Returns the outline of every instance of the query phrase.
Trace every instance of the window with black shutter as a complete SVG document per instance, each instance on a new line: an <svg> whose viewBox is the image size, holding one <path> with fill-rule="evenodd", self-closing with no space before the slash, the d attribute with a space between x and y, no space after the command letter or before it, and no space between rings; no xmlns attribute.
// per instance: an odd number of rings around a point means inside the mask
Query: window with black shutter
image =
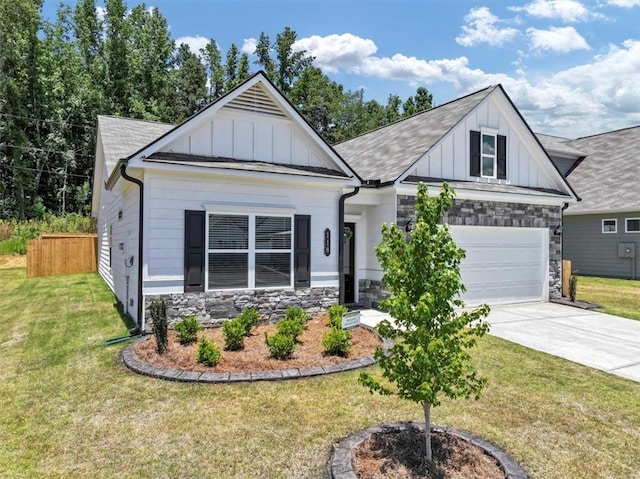
<svg viewBox="0 0 640 479"><path fill-rule="evenodd" d="M310 238L311 231L310 228L310 215L296 215L295 217L294 268L294 287L310 287L310 282L311 257Z"/></svg>
<svg viewBox="0 0 640 479"><path fill-rule="evenodd" d="M205 211L185 210L185 219L184 276L184 292L203 292L205 288Z"/></svg>
<svg viewBox="0 0 640 479"><path fill-rule="evenodd" d="M506 136L496 134L488 132L470 131L470 176L488 178L506 179Z"/></svg>

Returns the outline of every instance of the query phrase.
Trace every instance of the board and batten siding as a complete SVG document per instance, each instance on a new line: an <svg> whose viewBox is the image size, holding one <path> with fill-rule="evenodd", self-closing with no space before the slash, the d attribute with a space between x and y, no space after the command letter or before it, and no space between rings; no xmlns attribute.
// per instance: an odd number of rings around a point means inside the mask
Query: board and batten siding
<svg viewBox="0 0 640 479"><path fill-rule="evenodd" d="M338 226L338 205L341 189L331 189L298 185L267 184L263 182L252 182L248 180L214 179L209 180L194 176L172 177L156 174L145 177L145 240L146 262L144 269L144 294L159 294L182 293L184 286L184 210L205 210L205 205L214 206L219 211L234 213L234 208L244 208L240 213L246 212L247 207L272 208L275 214L282 207L292 214L311 215L311 287L337 287L339 283L337 234ZM324 228L329 228L331 232L331 256L324 256Z"/></svg>
<svg viewBox="0 0 640 479"><path fill-rule="evenodd" d="M544 171L540 161L548 161L540 147L531 141L530 134L515 113L500 103L507 101L495 95L490 97L467 116L438 142L418 164L409 172L409 176L413 176L463 181L489 181L485 178L478 179L469 175L469 132L488 128L500 135L506 136L507 148L507 179L500 181L519 186L538 188L558 189L557 179L550 179ZM497 183L499 180L490 180Z"/></svg>
<svg viewBox="0 0 640 479"><path fill-rule="evenodd" d="M625 233L625 218L640 218L640 211L630 213L601 214L587 215L565 215L563 222L563 243L564 259L572 261L572 270L584 275L631 278L632 272L632 259L618 257L618 243L635 243L635 270L636 278L640 277L640 261L638 257L640 253L640 233ZM617 219L617 233L602 233L602 219Z"/></svg>
<svg viewBox="0 0 640 479"><path fill-rule="evenodd" d="M196 130L185 135L166 146L161 151L227 158L314 167L335 168L333 162L315 145L310 140L307 134L295 123L289 119L266 115L259 116L222 107L215 115Z"/></svg>

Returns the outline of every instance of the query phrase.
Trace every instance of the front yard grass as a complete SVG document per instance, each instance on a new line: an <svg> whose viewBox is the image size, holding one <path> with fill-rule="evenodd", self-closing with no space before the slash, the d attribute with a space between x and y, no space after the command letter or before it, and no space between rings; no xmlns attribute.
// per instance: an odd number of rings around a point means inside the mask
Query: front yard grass
<svg viewBox="0 0 640 479"><path fill-rule="evenodd" d="M578 281L576 299L596 304L600 306L599 311L610 314L637 320L640 320L640 281L634 280L583 276L579 276Z"/></svg>
<svg viewBox="0 0 640 479"><path fill-rule="evenodd" d="M128 478L214 477L219 478L324 478L324 467L331 444L359 429L385 422L421 419L421 409L392 397L373 396L357 383L357 371L303 380L239 384L184 384L156 380L129 372L118 359L124 344L106 348L104 340L128 333L113 306L113 297L97 274L89 274L27 279L24 268L0 269L0 477L97 478L105 477ZM433 411L435 424L473 431L503 448L535 478L637 478L640 458L640 384L487 336L474 353L480 370L490 380L481 401L447 401Z"/></svg>

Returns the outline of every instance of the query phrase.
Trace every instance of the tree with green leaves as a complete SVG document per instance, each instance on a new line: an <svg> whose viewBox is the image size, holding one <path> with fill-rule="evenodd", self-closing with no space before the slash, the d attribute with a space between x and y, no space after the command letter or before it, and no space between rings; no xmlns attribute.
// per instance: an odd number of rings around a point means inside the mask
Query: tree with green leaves
<svg viewBox="0 0 640 479"><path fill-rule="evenodd" d="M306 55L306 50L294 50L293 46L296 40L297 36L296 32L289 27L285 27L283 31L277 35L274 47L277 61L275 71L275 85L287 96L296 80L308 66L312 65L313 57Z"/></svg>
<svg viewBox="0 0 640 479"><path fill-rule="evenodd" d="M221 54L216 41L212 38L202 50L199 50L205 66L208 82L208 86L207 103L210 103L224 94L224 89L225 71L222 64Z"/></svg>
<svg viewBox="0 0 640 479"><path fill-rule="evenodd" d="M416 112L424 111L432 108L433 95L424 87L418 87L415 95L414 96L414 101L416 108Z"/></svg>
<svg viewBox="0 0 640 479"><path fill-rule="evenodd" d="M258 40L254 53L257 58L254 63L260 66L260 67L271 81L275 81L275 66L271 54L272 46L271 48L270 37L264 32L262 32Z"/></svg>
<svg viewBox="0 0 640 479"><path fill-rule="evenodd" d="M176 67L173 71L173 83L175 90L174 122L180 122L192 115L205 105L207 94L206 83L207 77L205 68L196 54L191 51L188 45L183 43L178 48L175 60Z"/></svg>
<svg viewBox="0 0 640 479"><path fill-rule="evenodd" d="M237 45L233 42L227 51L225 67L225 93L231 90L238 84L237 77L237 71L239 59L239 51Z"/></svg>
<svg viewBox="0 0 640 479"><path fill-rule="evenodd" d="M431 435L431 408L440 405L442 397L453 398L479 396L487 380L478 375L468 352L488 330L489 326L484 320L490 310L486 304L472 310L460 311L464 304L459 296L465 290L460 273L460 264L465 255L464 250L458 248L450 235L448 225L439 223L453 203L454 193L445 182L438 196L430 199L426 186L422 183L417 187L416 218L408 240L402 230L395 224L383 225L381 242L376 248L376 255L384 271L383 282L391 294L380 306L392 316L393 323L384 319L376 328L382 336L395 340L392 348L385 354L379 347L375 354L381 368L384 381L366 373L361 373L359 381L371 391L387 395L394 394L402 398L421 404L426 422L425 459L432 462Z"/></svg>
<svg viewBox="0 0 640 479"><path fill-rule="evenodd" d="M242 53L239 60L238 64L237 73L237 83L239 84L243 82L250 77L251 73L250 72L249 58L247 53Z"/></svg>
<svg viewBox="0 0 640 479"><path fill-rule="evenodd" d="M106 10L105 18L106 34L104 49L105 77L111 113L125 116L129 116L131 110L130 85L130 24L127 19L127 6L123 0L107 0L105 4Z"/></svg>

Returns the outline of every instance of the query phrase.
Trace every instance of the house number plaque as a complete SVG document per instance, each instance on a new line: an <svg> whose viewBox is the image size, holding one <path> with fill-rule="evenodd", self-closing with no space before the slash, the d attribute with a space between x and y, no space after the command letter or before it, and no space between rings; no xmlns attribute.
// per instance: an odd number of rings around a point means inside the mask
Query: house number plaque
<svg viewBox="0 0 640 479"><path fill-rule="evenodd" d="M325 256L330 256L331 250L331 233L329 228L324 229L324 252Z"/></svg>

